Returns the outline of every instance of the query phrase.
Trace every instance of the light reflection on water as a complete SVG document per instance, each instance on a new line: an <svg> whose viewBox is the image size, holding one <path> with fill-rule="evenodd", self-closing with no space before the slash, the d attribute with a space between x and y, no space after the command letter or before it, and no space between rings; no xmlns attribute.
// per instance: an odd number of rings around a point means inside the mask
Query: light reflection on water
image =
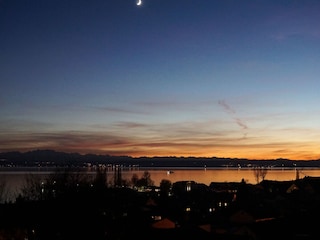
<svg viewBox="0 0 320 240"><path fill-rule="evenodd" d="M171 181L172 183L177 181L192 180L199 183L203 183L208 185L212 182L240 182L244 179L247 183L256 184L256 180L253 169L191 169L193 170L185 169L177 169L173 170L173 173L168 174L168 170L147 170L151 174L151 178L155 183L155 185L159 185L162 179L166 179ZM285 181L292 180L296 179L297 174L297 170L293 168L294 169L268 169L267 173L265 177L266 180ZM299 177L302 178L306 176L320 177L320 169L299 169ZM135 172L140 176L143 174L144 170L140 170ZM123 176L128 175L123 172ZM132 176L132 173L128 172Z"/></svg>
<svg viewBox="0 0 320 240"><path fill-rule="evenodd" d="M212 182L241 182L242 179L251 184L257 184L253 169L236 168L212 169L160 169L140 169L137 168L133 169L123 169L121 174L122 178L130 181L133 175L136 174L139 178L143 176L144 171L148 171L155 186L159 186L162 179L170 180L173 183L179 181L188 181L190 180L208 185ZM25 183L27 175L36 175L41 179L45 180L47 176L54 172L47 169L44 171L39 170L21 171L0 171L0 180L5 181L7 190L11 196L17 196L22 187ZM297 169L293 168L285 168L283 169L268 169L265 179L267 180L284 181L295 180L297 176ZM306 176L315 177L320 177L320 169L316 168L314 169L298 169L300 179ZM111 182L114 176L114 172L111 168L107 173L107 182ZM85 172L94 176L95 172L93 169L92 171Z"/></svg>

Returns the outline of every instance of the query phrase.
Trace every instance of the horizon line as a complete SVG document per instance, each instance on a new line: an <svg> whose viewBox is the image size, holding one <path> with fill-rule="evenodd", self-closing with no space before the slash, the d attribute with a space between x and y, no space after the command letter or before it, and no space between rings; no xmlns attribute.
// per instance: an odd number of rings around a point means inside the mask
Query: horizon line
<svg viewBox="0 0 320 240"><path fill-rule="evenodd" d="M24 151L20 150L4 151L0 151L0 154L11 153L15 152L23 154L25 153L41 151L49 151L58 153L71 154L78 154L82 156L89 155L103 156L116 157L126 157L135 159L144 158L180 158L178 159L187 158L194 158L199 159L204 158L208 159L212 158L223 159L235 159L239 160L258 161L271 161L278 160L299 161L316 161L320 160L320 159L295 159L283 158L279 157L279 158L258 159L254 158L236 157L230 157L208 156L196 156L188 155L190 156L164 155L155 155L151 156L143 155L139 156L121 155L112 155L107 153L103 154L95 153L90 153L92 152L85 153L70 151L63 150L47 149L35 149L33 150L28 150Z"/></svg>

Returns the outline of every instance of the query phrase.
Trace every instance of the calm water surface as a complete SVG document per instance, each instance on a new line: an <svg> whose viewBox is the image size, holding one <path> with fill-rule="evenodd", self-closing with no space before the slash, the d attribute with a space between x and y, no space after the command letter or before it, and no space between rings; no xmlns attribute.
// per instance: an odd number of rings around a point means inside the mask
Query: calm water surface
<svg viewBox="0 0 320 240"><path fill-rule="evenodd" d="M139 178L143 175L144 171L148 171L150 174L155 186L159 186L162 179L170 180L173 183L179 181L185 181L192 180L198 183L203 183L209 186L211 182L239 182L243 179L248 183L255 184L257 183L255 178L253 169L233 169L228 168L224 169L160 169L144 169L122 170L122 178L130 181L134 173L137 174ZM28 169L30 170L8 171L0 171L0 180L5 182L7 191L8 191L10 196L16 196L19 192L24 184L27 176L32 175L36 175L41 179L45 179L50 174L54 172L47 169ZM292 168L286 169L268 169L265 179L268 180L283 181L294 180L297 176L297 170L299 178L302 178L306 176L316 177L320 177L320 169L297 169ZM107 176L107 181L112 182L114 175L114 171L108 171ZM95 175L95 171L89 171L85 173L87 174Z"/></svg>
<svg viewBox="0 0 320 240"><path fill-rule="evenodd" d="M155 181L155 185L159 185L162 179L167 179L172 182L187 180L191 180L208 185L212 182L241 182L243 178L247 183L256 184L256 180L253 169L189 169L185 169L183 170L179 169L175 169L172 174L165 170L148 170L151 175L151 179ZM267 180L284 181L292 180L296 179L297 175L297 169L291 168L293 169L268 169L265 179ZM298 175L300 179L306 176L320 177L320 169L298 169ZM139 176L142 175L144 170L140 170L138 173Z"/></svg>

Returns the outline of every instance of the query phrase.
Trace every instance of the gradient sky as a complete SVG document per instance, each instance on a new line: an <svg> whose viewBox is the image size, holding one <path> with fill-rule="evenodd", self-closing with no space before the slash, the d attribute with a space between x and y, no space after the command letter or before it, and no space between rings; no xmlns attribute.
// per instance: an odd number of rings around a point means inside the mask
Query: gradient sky
<svg viewBox="0 0 320 240"><path fill-rule="evenodd" d="M234 157L254 159L288 158L293 160L302 159L320 159L320 1L300 0L144 0L138 7L135 0L0 0L0 151L48 149L71 152L139 156L179 156Z"/></svg>

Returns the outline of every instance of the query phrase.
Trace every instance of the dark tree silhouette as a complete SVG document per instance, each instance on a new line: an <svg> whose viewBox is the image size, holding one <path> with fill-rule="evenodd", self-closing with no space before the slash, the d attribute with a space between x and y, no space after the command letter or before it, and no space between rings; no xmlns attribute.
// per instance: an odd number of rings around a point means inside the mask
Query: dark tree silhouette
<svg viewBox="0 0 320 240"><path fill-rule="evenodd" d="M262 181L265 179L265 175L266 176L268 171L267 168L261 167L254 167L253 172L257 183L261 183L259 182Z"/></svg>
<svg viewBox="0 0 320 240"><path fill-rule="evenodd" d="M100 167L97 167L96 171L96 175L94 181L94 185L98 187L103 188L107 187L107 168L102 166L98 166Z"/></svg>
<svg viewBox="0 0 320 240"><path fill-rule="evenodd" d="M170 191L172 186L172 182L171 181L166 179L162 179L160 183L160 191L162 195L167 196L168 196L168 195Z"/></svg>
<svg viewBox="0 0 320 240"><path fill-rule="evenodd" d="M6 202L8 199L8 193L7 184L5 180L1 180L0 183L0 203Z"/></svg>
<svg viewBox="0 0 320 240"><path fill-rule="evenodd" d="M131 182L133 186L137 186L137 181L138 183L139 178L137 174L133 174L131 180Z"/></svg>
<svg viewBox="0 0 320 240"><path fill-rule="evenodd" d="M137 174L133 174L132 179L131 177L131 182L133 186L138 187L143 187L154 186L154 182L151 178L151 174L147 171L144 171L144 172L141 178L139 178Z"/></svg>
<svg viewBox="0 0 320 240"><path fill-rule="evenodd" d="M66 194L71 194L89 186L93 185L93 180L89 178L89 174L79 172L75 172L67 169L58 170L53 173L49 174L46 178L43 178L39 175L31 174L27 175L25 179L25 183L21 189L21 193L18 199L22 199L30 201L45 200L56 198Z"/></svg>
<svg viewBox="0 0 320 240"><path fill-rule="evenodd" d="M24 200L32 201L35 201L40 200L43 198L44 188L44 183L42 179L41 179L39 175L29 174L25 176L25 182L23 186L21 187L21 191L20 196L17 197Z"/></svg>

